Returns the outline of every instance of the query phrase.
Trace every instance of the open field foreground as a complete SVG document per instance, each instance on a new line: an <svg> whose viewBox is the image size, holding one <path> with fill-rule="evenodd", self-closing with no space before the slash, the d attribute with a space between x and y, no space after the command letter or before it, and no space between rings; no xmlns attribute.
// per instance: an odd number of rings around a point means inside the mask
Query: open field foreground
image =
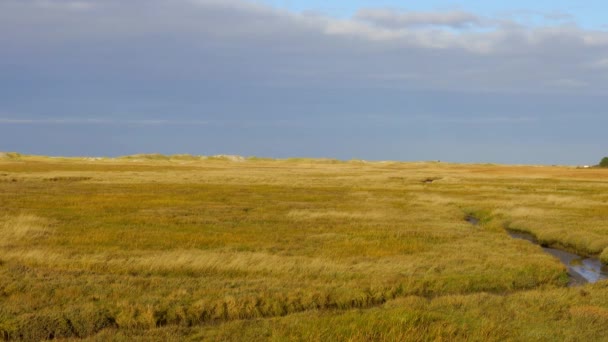
<svg viewBox="0 0 608 342"><path fill-rule="evenodd" d="M489 340L599 341L608 337L608 280L571 288L565 266L534 244L509 237L504 228L533 233L541 243L608 260L608 170L547 167L376 162L292 159L282 160L145 156L111 159L64 159L4 154L0 161L0 338L29 340L83 338L93 340L224 340L243 341L266 340L358 341L379 340ZM464 219L474 215L481 223L475 226Z"/></svg>

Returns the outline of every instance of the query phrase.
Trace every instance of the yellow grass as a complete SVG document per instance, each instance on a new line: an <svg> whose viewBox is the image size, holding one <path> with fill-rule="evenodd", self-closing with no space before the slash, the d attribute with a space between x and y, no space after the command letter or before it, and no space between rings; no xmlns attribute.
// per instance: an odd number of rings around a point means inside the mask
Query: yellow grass
<svg viewBox="0 0 608 342"><path fill-rule="evenodd" d="M0 218L0 246L5 247L21 242L39 240L50 234L51 230L47 221L41 218L31 214L22 214L12 217L11 216Z"/></svg>
<svg viewBox="0 0 608 342"><path fill-rule="evenodd" d="M608 303L603 284L568 290L566 268L533 244L508 237L505 227L530 232L544 243L608 259L608 170L547 167L313 160L307 159L273 160L254 158L142 155L116 159L58 158L13 155L0 161L0 336L6 339L85 338L96 340L181 340L185 339L248 340L552 340L601 337ZM474 227L464 220L468 214L480 218L481 224ZM576 332L586 324L595 327L597 334Z"/></svg>

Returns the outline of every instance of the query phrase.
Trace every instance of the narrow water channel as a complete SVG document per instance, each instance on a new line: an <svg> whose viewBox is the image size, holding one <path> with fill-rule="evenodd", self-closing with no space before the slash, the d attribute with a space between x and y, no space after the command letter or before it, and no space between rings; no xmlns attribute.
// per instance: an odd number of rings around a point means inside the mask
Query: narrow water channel
<svg viewBox="0 0 608 342"><path fill-rule="evenodd" d="M594 283L601 280L608 279L608 266L603 264L597 257L585 257L559 249L542 246L532 234L506 229L507 232L512 238L525 240L540 246L547 253L555 257L563 263L567 268L570 279L569 286L575 286L590 283ZM479 226L480 220L472 215L466 215L465 220L475 226Z"/></svg>
<svg viewBox="0 0 608 342"><path fill-rule="evenodd" d="M560 260L567 268L571 278L569 286L574 286L589 283L594 283L600 280L608 279L608 267L602 264L600 260L596 257L585 257L572 253L563 250L540 246L544 251ZM508 230L507 229L508 234L513 238L525 240L535 244L540 245L534 236L530 234Z"/></svg>

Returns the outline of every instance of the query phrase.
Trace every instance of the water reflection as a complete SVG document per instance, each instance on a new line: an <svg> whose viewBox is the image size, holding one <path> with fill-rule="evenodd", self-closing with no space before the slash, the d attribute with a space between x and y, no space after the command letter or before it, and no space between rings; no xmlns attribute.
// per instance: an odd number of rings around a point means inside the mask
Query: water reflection
<svg viewBox="0 0 608 342"><path fill-rule="evenodd" d="M587 258L579 255L558 249L546 247L541 247L545 252L557 258L566 266L571 277L572 277L570 285L575 285L587 283L593 283L604 279L608 279L608 267L602 264L598 258L594 257ZM508 231L509 235L513 238L526 240L536 244L538 243L534 236L530 234L512 231Z"/></svg>

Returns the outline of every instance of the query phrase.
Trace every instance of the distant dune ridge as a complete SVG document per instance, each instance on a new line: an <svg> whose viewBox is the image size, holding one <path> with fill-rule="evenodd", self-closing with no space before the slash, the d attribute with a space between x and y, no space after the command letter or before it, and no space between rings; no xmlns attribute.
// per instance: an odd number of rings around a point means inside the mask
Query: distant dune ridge
<svg viewBox="0 0 608 342"><path fill-rule="evenodd" d="M95 161L107 159L132 160L138 160L145 161L156 160L160 161L167 160L205 160L212 159L219 160L236 161L234 162L244 161L249 158L237 155L228 155L224 154L208 156L201 155L179 154L168 155L157 153L153 153L135 154L116 157L80 156L81 157L69 157L57 156L57 157L38 155L25 155L15 152L0 152L0 159L16 159L24 157L33 158L37 157L40 158L54 158L77 159L82 159L90 161ZM257 157L249 157L253 159Z"/></svg>
<svg viewBox="0 0 608 342"><path fill-rule="evenodd" d="M356 163L360 164L377 163L399 163L403 162L414 163L443 163L440 160L425 160L415 161L393 160L378 160L372 161L361 159L356 159L344 160L332 158L319 158L301 157L279 158L248 156L229 154L206 155L180 154L142 153L114 157L98 156L58 156L36 155L23 154L16 152L6 152L0 151L0 160L5 160L46 158L72 160L76 161L80 160L93 162L98 161L113 161L126 160L134 162L165 161L196 161L209 160L237 162L254 161L272 161L293 162L300 163L304 162L325 163ZM608 157L604 157L598 164L582 165L551 165L555 166L585 168L589 168L608 167ZM535 164L501 164L478 162L467 162L463 163L455 162L443 162L449 164L505 165L516 166L536 166L541 167L549 165Z"/></svg>
<svg viewBox="0 0 608 342"><path fill-rule="evenodd" d="M189 161L212 160L238 162L251 161L268 161L305 162L336 163L346 162L346 161L329 158L308 158L298 157L282 159L262 157L252 156L246 156L227 154L209 155L175 154L169 155L157 153L147 153L127 155L115 157L83 156L73 156L69 157L61 156L30 155L13 152L0 152L0 159L38 158L46 158L74 160L96 161L111 160L146 161ZM359 159L354 159L347 162L364 163L368 163L368 161ZM392 161L383 161L387 163Z"/></svg>
<svg viewBox="0 0 608 342"><path fill-rule="evenodd" d="M17 159L21 157L22 156L20 153L14 152L4 152L0 151L0 159Z"/></svg>
<svg viewBox="0 0 608 342"><path fill-rule="evenodd" d="M141 160L200 160L213 159L233 161L237 162L246 160L246 158L238 155L221 155L205 156L201 155L181 154L168 155L158 154L135 154L133 155L121 156L120 159Z"/></svg>

